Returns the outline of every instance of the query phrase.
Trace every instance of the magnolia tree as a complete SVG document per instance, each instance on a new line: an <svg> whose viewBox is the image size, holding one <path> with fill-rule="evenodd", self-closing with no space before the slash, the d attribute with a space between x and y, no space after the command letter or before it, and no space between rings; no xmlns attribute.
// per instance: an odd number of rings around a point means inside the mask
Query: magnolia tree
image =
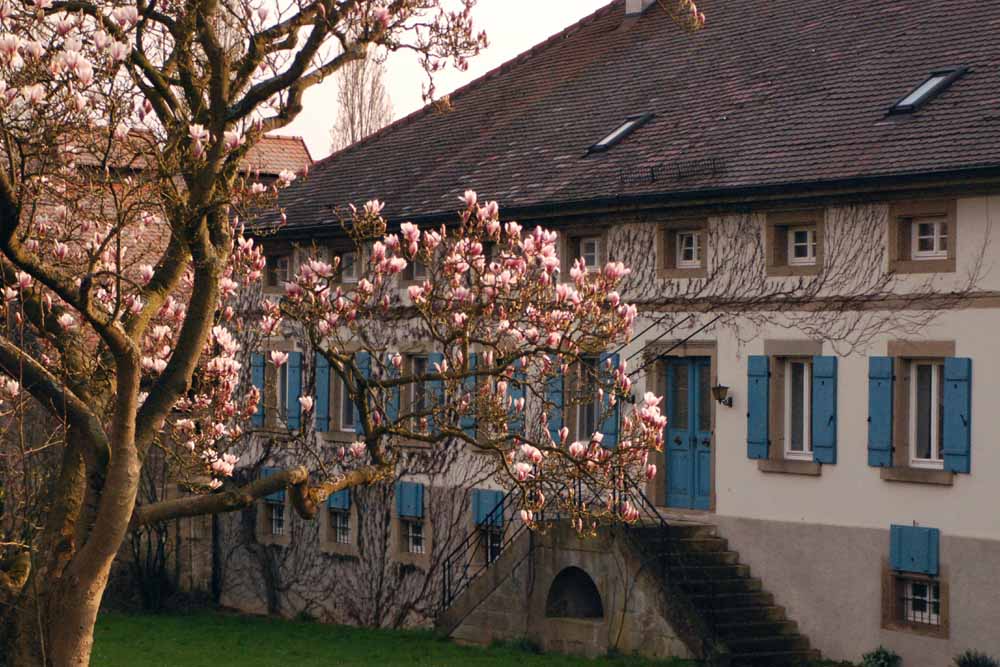
<svg viewBox="0 0 1000 667"><path fill-rule="evenodd" d="M458 234L408 228L389 236L374 204L357 214L356 239L371 246L367 278L351 293L338 293L318 262L298 276L281 308L286 318L300 318L311 339L349 383L361 406L366 437L341 461L327 465L312 457L245 488L227 488L259 396L241 387L241 332L279 327L277 309L258 314L238 307L265 267L259 247L245 238L235 211L272 204L276 192L241 175L240 162L262 133L285 126L300 112L303 92L372 48L415 51L429 75L449 62L462 68L486 43L469 18L475 0L302 0L266 4L248 0L199 0L182 4L93 2L89 0L0 1L0 273L3 315L0 346L4 432L0 553L0 609L7 664L88 665L94 623L110 568L130 525L238 508L287 484L298 512L309 517L329 491L374 480L392 466L400 439L447 442L464 437L455 420L474 414L502 473L524 489L527 513L552 498L575 508L557 480L583 474L600 481L599 487L621 491L626 468L639 466L661 423L653 400L625 420L623 446L611 452L528 428L514 431L503 421L520 419L522 402L504 397L512 383L533 387L592 347L626 337L634 312L610 294L626 270L617 266L558 285L553 274L558 261L551 234L500 226L495 209L469 201ZM440 382L440 399L424 414L392 415L391 400L404 378L392 378L395 362L377 357L371 373L363 374L348 352L365 348L365 330L408 307L446 358L416 381ZM141 473L151 447L160 447L173 475L192 492L189 497L135 508ZM434 270L408 306L392 300L391 278L419 253ZM701 18L688 0L674 0L669 7L684 25L697 28ZM607 507L576 519L633 515L620 498L603 497ZM629 393L624 369L609 369L607 401ZM484 244L497 245L500 259L485 261ZM482 351L482 368L468 365L474 349ZM277 185L287 185L296 175L285 172Z"/></svg>

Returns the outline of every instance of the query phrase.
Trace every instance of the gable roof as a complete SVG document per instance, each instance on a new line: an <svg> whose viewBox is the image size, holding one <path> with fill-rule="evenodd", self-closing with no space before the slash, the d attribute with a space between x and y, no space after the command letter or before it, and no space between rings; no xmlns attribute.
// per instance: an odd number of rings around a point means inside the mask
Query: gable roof
<svg viewBox="0 0 1000 667"><path fill-rule="evenodd" d="M452 112L442 114L427 107L315 165L309 176L281 193L289 227L329 224L332 208L376 198L387 202L386 215L396 220L454 214L461 191L473 187L484 198L497 199L508 214L543 206L613 200L619 202L651 196L698 197L701 193L946 172L1000 166L1000 46L994 35L1000 26L1000 3L964 0L943 3L924 0L699 0L709 24L694 35L683 31L655 4L637 20L624 21L624 0L616 1L451 95ZM915 114L888 115L889 108L939 68L965 64L969 72ZM655 117L606 152L587 154L587 149L621 125L628 116L649 112Z"/></svg>
<svg viewBox="0 0 1000 667"><path fill-rule="evenodd" d="M264 135L249 149L241 164L241 169L245 171L255 171L266 176L276 176L282 171L287 169L299 175L313 163L311 155L302 137L298 136Z"/></svg>

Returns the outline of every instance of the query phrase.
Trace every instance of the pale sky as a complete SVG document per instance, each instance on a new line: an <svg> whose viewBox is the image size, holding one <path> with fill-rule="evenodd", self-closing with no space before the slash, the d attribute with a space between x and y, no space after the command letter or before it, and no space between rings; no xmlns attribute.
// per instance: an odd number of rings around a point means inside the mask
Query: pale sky
<svg viewBox="0 0 1000 667"><path fill-rule="evenodd" d="M487 30L490 47L471 61L468 71L464 72L448 69L436 75L437 95L443 95L480 76L605 5L612 0L479 0L473 15L477 27ZM290 126L282 130L279 134L304 136L314 160L327 156L330 146L329 132L336 106L336 89L335 76L306 92L304 98L303 111ZM387 63L389 91L395 118L400 118L423 106L421 94L425 76L415 57L408 53L391 55Z"/></svg>

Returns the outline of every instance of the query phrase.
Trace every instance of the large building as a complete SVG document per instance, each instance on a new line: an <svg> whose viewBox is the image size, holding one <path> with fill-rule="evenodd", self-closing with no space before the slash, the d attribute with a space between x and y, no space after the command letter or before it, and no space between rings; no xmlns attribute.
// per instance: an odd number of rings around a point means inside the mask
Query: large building
<svg viewBox="0 0 1000 667"><path fill-rule="evenodd" d="M705 580L715 594L729 586L731 598L710 600L711 614L698 606L698 593L669 587L659 607L693 609L713 637L759 665L812 655L853 660L881 644L902 654L906 665L942 666L965 648L1000 653L1000 521L996 517L1000 455L993 443L992 391L999 390L1000 255L992 227L1000 212L1000 54L1000 5L979 0L842 0L703 0L707 28L687 34L654 1L618 0L451 95L448 114L427 108L316 164L309 178L283 191L288 224L267 248L272 265L291 272L306 246L340 244L336 208L378 197L392 222L451 223L459 194L467 187L501 203L504 218L559 230L567 257L623 261L633 268L627 295L642 311L638 337L621 354L644 368L635 388L664 394L669 421L666 450L647 493L661 515L713 552L719 580ZM613 624L617 581L594 555L563 558L577 566L558 571L560 541L550 534L535 585L544 598L569 582L596 589L598 606L566 602L580 612L575 626L560 625L517 580L526 557L495 560L458 598L445 597L446 628L465 640L509 638L552 630L546 645L589 650ZM394 549L378 557L420 567L413 541L445 539L441 533L414 535L425 504L421 482L404 482L383 518ZM330 502L316 549L338 556L336 568L360 567L366 547L350 543L362 509L350 494ZM311 573L302 583L232 594L229 602L249 608L326 610L337 603L309 596L323 584ZM268 577L292 568L279 549L291 549L281 498L273 498L255 522L261 541L275 543ZM481 490L459 496L461 516L448 531L449 552L483 519ZM437 615L441 600L420 603L418 591L400 617ZM668 613L649 630L685 639L676 617ZM658 644L659 653L699 654L693 641ZM352 439L347 422L331 442ZM519 626L506 612L540 620Z"/></svg>

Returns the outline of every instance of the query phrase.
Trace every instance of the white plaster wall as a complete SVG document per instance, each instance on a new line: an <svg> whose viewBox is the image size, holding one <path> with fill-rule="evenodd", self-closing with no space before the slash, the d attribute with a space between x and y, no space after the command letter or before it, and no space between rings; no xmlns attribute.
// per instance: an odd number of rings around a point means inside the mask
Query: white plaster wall
<svg viewBox="0 0 1000 667"><path fill-rule="evenodd" d="M692 340L716 342L718 351L717 381L728 386L735 402L732 408L716 406L715 461L716 514L724 516L885 529L892 523L917 523L940 528L948 535L1000 539L1000 513L996 512L1000 482L1000 309L983 302L978 308L941 311L935 322L915 336L890 333L879 338L866 350L839 359L838 386L838 463L824 466L820 477L760 473L756 461L746 458L747 356L763 353L765 339L804 339L803 334L778 327L766 330L741 347L733 330L723 328L706 331ZM879 470L867 465L868 357L886 355L888 340L905 338L915 340L954 340L958 356L973 358L972 411L972 474L958 474L952 487L882 481ZM1000 215L1000 197L960 199L958 207L959 247L957 281L970 270L970 259L986 247L983 277L979 281L980 290L1000 290L1000 225L991 230L989 220ZM632 343L624 353L626 357L661 335L662 330L654 330ZM639 391L652 390L662 394L662 388L647 386L651 374L645 372L636 385ZM677 329L666 338L672 340L683 338L692 331ZM837 354L829 343L824 344L824 354Z"/></svg>

